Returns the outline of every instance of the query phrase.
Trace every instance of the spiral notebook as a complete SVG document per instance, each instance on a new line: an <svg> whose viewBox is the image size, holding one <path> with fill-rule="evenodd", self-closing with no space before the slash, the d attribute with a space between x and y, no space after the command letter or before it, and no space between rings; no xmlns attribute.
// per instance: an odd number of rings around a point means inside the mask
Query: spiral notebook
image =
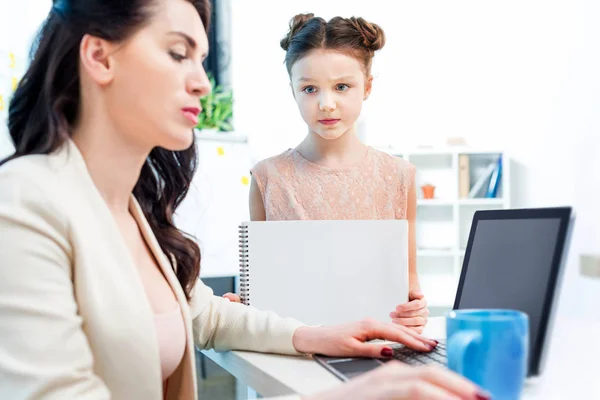
<svg viewBox="0 0 600 400"><path fill-rule="evenodd" d="M243 303L260 309L273 311L282 316L295 318L304 323L311 325L344 323L370 317L386 322L390 321L389 313L408 299L408 225L406 220L328 220L324 221L277 221L261 222L255 221L242 223L239 230L240 246L240 295Z"/></svg>

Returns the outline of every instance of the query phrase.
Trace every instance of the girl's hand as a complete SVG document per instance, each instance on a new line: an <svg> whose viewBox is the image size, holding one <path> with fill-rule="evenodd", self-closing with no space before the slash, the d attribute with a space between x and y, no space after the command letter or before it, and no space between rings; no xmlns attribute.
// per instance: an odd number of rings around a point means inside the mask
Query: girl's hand
<svg viewBox="0 0 600 400"><path fill-rule="evenodd" d="M221 297L228 299L230 302L241 303L241 300L239 295L232 293L229 292L225 294Z"/></svg>
<svg viewBox="0 0 600 400"><path fill-rule="evenodd" d="M395 310L390 313L393 323L396 324L408 327L419 333L422 333L427 322L429 314L429 310L427 307L427 303L420 289L412 289L409 295L409 302L397 306Z"/></svg>

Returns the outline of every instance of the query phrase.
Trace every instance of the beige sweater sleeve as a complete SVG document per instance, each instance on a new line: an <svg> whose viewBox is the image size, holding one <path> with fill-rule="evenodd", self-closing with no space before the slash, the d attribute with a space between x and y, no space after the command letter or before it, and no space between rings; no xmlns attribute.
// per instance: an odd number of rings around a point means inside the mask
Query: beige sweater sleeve
<svg viewBox="0 0 600 400"><path fill-rule="evenodd" d="M260 311L253 307L231 302L223 298L214 295L212 290L199 280L195 288L190 304L192 314L195 345L203 349L213 348L217 350L248 350L282 354L299 355L293 345L292 340L294 331L303 324L290 318L282 318L272 312ZM299 395L290 395L274 398L268 400L301 400Z"/></svg>
<svg viewBox="0 0 600 400"><path fill-rule="evenodd" d="M270 311L260 311L253 307L237 303L232 303L225 299L214 295L212 289L205 285L199 280L194 291L190 304L193 322L194 339L197 346L204 349L211 348L218 350L250 350L260 352L299 355L292 343L294 331L303 324L291 318L283 318Z"/></svg>
<svg viewBox="0 0 600 400"><path fill-rule="evenodd" d="M78 314L71 277L70 260L72 250L68 240L68 227L62 213L50 203L48 193L40 189L41 183L18 174L9 174L5 165L0 171L0 384L0 399L110 399L110 394L106 384L93 372L93 356L82 328L82 318Z"/></svg>

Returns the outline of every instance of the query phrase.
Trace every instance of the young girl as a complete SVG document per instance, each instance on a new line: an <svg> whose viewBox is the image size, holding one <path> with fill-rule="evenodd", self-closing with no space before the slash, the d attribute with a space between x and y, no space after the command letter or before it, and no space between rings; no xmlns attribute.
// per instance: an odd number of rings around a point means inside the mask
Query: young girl
<svg viewBox="0 0 600 400"><path fill-rule="evenodd" d="M429 312L419 285L416 269L415 220L416 208L415 167L408 162L366 146L358 139L354 127L364 102L371 93L373 78L370 71L373 54L385 45L385 35L380 27L361 18L346 18L336 17L328 21L310 14L298 14L291 20L288 35L281 40L281 46L286 52L285 61L293 94L302 117L308 127L308 135L297 147L260 162L252 170L252 182L250 192L250 215L252 220L405 219L409 220L409 254L410 302L398 305L390 314L392 321L422 331ZM237 300L236 296L227 295L232 300Z"/></svg>

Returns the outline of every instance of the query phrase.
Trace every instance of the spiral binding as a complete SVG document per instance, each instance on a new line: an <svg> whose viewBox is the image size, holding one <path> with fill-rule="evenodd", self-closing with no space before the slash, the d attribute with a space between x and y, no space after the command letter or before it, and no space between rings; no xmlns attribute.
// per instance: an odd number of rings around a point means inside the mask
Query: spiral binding
<svg viewBox="0 0 600 400"><path fill-rule="evenodd" d="M240 298L242 303L246 305L250 305L250 294L249 290L250 282L249 259L248 254L248 227L244 225L239 225L239 255L240 277Z"/></svg>

